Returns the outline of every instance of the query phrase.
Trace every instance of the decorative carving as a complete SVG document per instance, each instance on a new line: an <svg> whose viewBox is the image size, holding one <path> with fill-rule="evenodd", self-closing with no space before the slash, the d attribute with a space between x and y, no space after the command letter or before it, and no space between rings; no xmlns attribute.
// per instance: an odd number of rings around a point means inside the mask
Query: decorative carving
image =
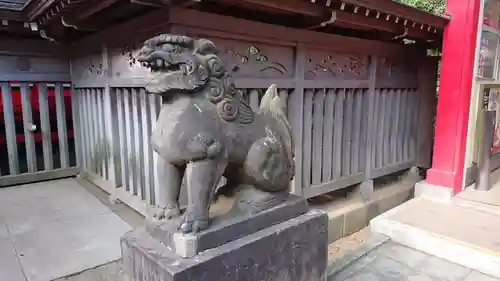
<svg viewBox="0 0 500 281"><path fill-rule="evenodd" d="M355 79L365 79L367 76L367 59L348 54L342 54L328 55L322 52L311 52L309 57L307 60L306 71L305 75L306 79L330 78Z"/></svg>
<svg viewBox="0 0 500 281"><path fill-rule="evenodd" d="M401 59L396 60L391 58L378 58L377 77L377 87L404 87L409 88L416 87L417 81L417 72L411 60Z"/></svg>
<svg viewBox="0 0 500 281"><path fill-rule="evenodd" d="M128 64L130 68L140 67L141 66L136 59L134 53L138 50L136 46L134 44L131 46L126 45L121 51L122 60L123 58Z"/></svg>
<svg viewBox="0 0 500 281"><path fill-rule="evenodd" d="M135 44L131 44L133 45L126 45L122 48L119 51L119 56L118 60L121 60L125 62L128 70L129 71L142 67L136 58L136 54L138 50L138 49ZM113 68L115 77L121 77L123 74L123 69L117 68L118 69Z"/></svg>
<svg viewBox="0 0 500 281"><path fill-rule="evenodd" d="M130 43L115 49L111 49L109 53L110 63L110 68L112 72L112 76L115 78L119 78L123 79L130 78L141 78L148 75L146 70L137 60L137 55L139 51L142 46L142 42L140 43Z"/></svg>
<svg viewBox="0 0 500 281"><path fill-rule="evenodd" d="M293 57L294 55L292 47L274 46L261 43L246 42L214 38L210 40L220 46L220 51L218 55L222 64L226 66L227 71L236 77L249 77L270 78L293 77Z"/></svg>
<svg viewBox="0 0 500 281"><path fill-rule="evenodd" d="M276 61L269 61L268 57L260 51L260 50L257 46L249 45L245 53L240 53L234 50L230 47L225 48L224 53L230 57L231 59L225 62L228 65L232 65L230 70L233 72L238 72L242 66L247 65L254 64L258 68L260 73L267 72L277 72L284 76L288 70L284 65Z"/></svg>
<svg viewBox="0 0 500 281"><path fill-rule="evenodd" d="M294 175L294 158L291 129L286 115L286 100L279 96L276 86L271 86L262 99L259 112L253 112L241 92L236 90L232 78L217 54L216 46L209 40L164 34L147 40L139 53L138 62L150 69L153 75L146 87L148 93L163 96L163 105L152 138L152 146L167 163L164 169L169 175L161 186L167 189L165 198L166 204L159 206L155 215L157 219L171 219L180 216L178 197L183 176L187 174L188 207L180 224L180 230L185 233L197 232L208 228L210 199L215 197L217 185L223 174L227 179L227 183L221 190L232 189L240 185L247 186L252 190L267 195L258 197L267 203L262 205L272 207L275 196L286 194L289 183ZM268 59L255 46L248 49L248 60L254 60L264 65ZM252 209L246 204L244 208L251 214ZM245 202L257 198L250 196ZM243 62L245 56L240 54Z"/></svg>
<svg viewBox="0 0 500 281"><path fill-rule="evenodd" d="M384 67L386 71L387 75L388 76L392 76L393 73L397 71L396 65L389 59L384 59L383 64Z"/></svg>
<svg viewBox="0 0 500 281"><path fill-rule="evenodd" d="M94 81L95 83L96 79L101 79L106 76L107 73L103 66L102 61L102 53L93 53L95 54L90 54L75 59L71 65L72 69L72 79L74 83L84 83Z"/></svg>
<svg viewBox="0 0 500 281"><path fill-rule="evenodd" d="M105 74L102 62L97 62L95 61L91 58L89 58L88 61L88 65L87 70L90 76L95 75L100 76L104 76Z"/></svg>

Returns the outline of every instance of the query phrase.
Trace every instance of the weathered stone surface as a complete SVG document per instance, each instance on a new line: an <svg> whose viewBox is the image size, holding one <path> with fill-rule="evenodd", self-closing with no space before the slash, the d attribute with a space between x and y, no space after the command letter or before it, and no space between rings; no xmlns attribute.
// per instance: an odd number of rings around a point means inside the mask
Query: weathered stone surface
<svg viewBox="0 0 500 281"><path fill-rule="evenodd" d="M446 261L398 244L392 241L390 241L374 248L364 256L358 259L350 259L350 265L342 267L343 258L338 262L329 270L328 281L373 281L377 280L384 281L398 280L415 281L499 281L500 279L485 275L467 268ZM339 267L341 271L336 271Z"/></svg>
<svg viewBox="0 0 500 281"><path fill-rule="evenodd" d="M449 262L433 256L431 256L423 261L416 269L421 272L438 280L448 280L446 281L463 280L471 271L471 269Z"/></svg>
<svg viewBox="0 0 500 281"><path fill-rule="evenodd" d="M233 79L217 55L218 51L213 42L205 39L197 39L179 35L162 34L145 41L136 59L150 69L152 75L146 85L147 94L162 95L162 106L151 139L151 146L159 155L163 161L159 164L161 187L156 205L155 218L161 220L174 219L180 217L179 200L182 178L186 180L187 199L188 203L186 211L178 222L180 231L184 233L195 233L209 228L211 221L208 210L218 190L230 190L242 185L247 185L269 194L286 192L295 173L294 152L291 127L287 118L286 97L278 92L276 85L272 85L261 99L259 109L254 111L242 93L236 90ZM219 189L217 185L223 176L227 178L227 184ZM262 196L264 202L268 201L268 197Z"/></svg>
<svg viewBox="0 0 500 281"><path fill-rule="evenodd" d="M168 247L177 254L182 257L187 258L192 257L205 250L217 247L245 236L301 215L307 212L308 209L307 202L304 198L286 193L280 198L275 198L276 206L269 209L265 208L262 210L242 215L243 211L242 202L237 203L227 214L214 217L212 223L212 227L204 231L193 234L185 234L178 232L178 227L180 219L167 221L151 221L146 224L146 228L153 237ZM249 208L253 210L259 210L253 206Z"/></svg>
<svg viewBox="0 0 500 281"><path fill-rule="evenodd" d="M153 238L144 227L127 233L121 240L124 268L125 272L132 281L159 280L166 281L188 280L193 281L223 281L228 280L253 281L257 280L288 281L295 281L324 280L327 263L327 217L325 213L316 210L312 210L303 215L286 221L209 250L200 253L195 257L186 259L180 257L159 241Z"/></svg>

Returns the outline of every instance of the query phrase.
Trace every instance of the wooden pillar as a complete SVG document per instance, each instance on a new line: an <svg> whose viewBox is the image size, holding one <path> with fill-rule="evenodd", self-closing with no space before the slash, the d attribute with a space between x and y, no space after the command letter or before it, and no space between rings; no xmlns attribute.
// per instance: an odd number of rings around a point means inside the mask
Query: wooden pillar
<svg viewBox="0 0 500 281"><path fill-rule="evenodd" d="M428 170L426 181L430 184L450 188L456 193L461 191L462 184L469 110L472 87L475 51L476 47L476 35L478 31L478 20L481 0L446 0L446 11L453 17L445 29L443 41L443 47L440 84L438 99L432 169Z"/></svg>

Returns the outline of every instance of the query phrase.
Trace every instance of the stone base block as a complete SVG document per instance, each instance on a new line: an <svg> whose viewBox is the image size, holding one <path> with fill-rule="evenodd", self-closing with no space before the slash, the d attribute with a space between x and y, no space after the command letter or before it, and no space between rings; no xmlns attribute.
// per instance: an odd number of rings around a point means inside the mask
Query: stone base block
<svg viewBox="0 0 500 281"><path fill-rule="evenodd" d="M441 201L450 201L454 194L453 189L445 187L439 186L434 185L426 183L425 180L419 182L415 184L415 193L414 198L422 197L434 200Z"/></svg>
<svg viewBox="0 0 500 281"><path fill-rule="evenodd" d="M328 225L328 218L324 212L317 210L311 210L303 215L293 218L230 242L211 249L206 250L191 258L183 258L153 237L146 228L140 228L126 234L121 241L124 271L131 281L148 281L152 280L171 281L228 281L232 280L249 281L267 280L272 281L306 281L326 280Z"/></svg>
<svg viewBox="0 0 500 281"><path fill-rule="evenodd" d="M272 196L272 208L261 210L245 201L238 201L235 205L227 214L212 217L210 228L201 232L193 234L184 234L177 231L182 218L159 222L149 221L146 224L146 228L153 237L168 247L177 254L184 258L190 258L205 250L217 247L221 245L238 239L244 236L304 214L308 211L308 205L306 200L301 197L289 194L284 194L281 196ZM271 204L266 201L265 206L270 206Z"/></svg>

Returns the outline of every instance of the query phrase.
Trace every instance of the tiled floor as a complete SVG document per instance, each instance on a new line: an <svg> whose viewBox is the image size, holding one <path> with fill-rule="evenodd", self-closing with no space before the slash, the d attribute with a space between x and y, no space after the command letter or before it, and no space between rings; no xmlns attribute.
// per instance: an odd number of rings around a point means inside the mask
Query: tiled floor
<svg viewBox="0 0 500 281"><path fill-rule="evenodd" d="M17 281L48 281L119 259L121 255L119 241L120 237L132 228L73 179L61 180L0 189L0 280Z"/></svg>
<svg viewBox="0 0 500 281"><path fill-rule="evenodd" d="M329 276L328 281L396 281L400 280L415 281L500 281L500 279L493 278L472 270L397 244L391 241L389 241L333 276Z"/></svg>

